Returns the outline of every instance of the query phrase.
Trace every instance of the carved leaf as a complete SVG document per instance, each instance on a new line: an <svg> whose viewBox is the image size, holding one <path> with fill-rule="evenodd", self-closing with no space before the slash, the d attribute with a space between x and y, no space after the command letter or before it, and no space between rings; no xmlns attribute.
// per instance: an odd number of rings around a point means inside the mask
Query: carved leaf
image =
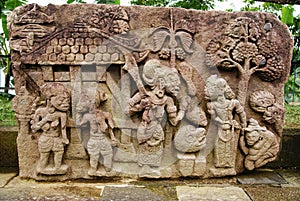
<svg viewBox="0 0 300 201"><path fill-rule="evenodd" d="M285 68L282 62L281 58L274 57L269 59L268 59L265 67L261 69L258 69L255 71L259 72L259 76L262 80L270 82L280 78Z"/></svg>
<svg viewBox="0 0 300 201"><path fill-rule="evenodd" d="M162 49L163 46L165 41L170 37L170 31L166 28L159 28L155 30L154 30L152 34L150 35L153 35L153 40L154 50L152 51L156 52Z"/></svg>
<svg viewBox="0 0 300 201"><path fill-rule="evenodd" d="M193 50L191 48L192 42L193 44L193 39L191 35L189 33L182 31L178 31L175 35L175 37L179 39L182 44L182 48L188 53L193 53Z"/></svg>
<svg viewBox="0 0 300 201"><path fill-rule="evenodd" d="M235 47L232 53L232 55L233 59L239 62L243 62L246 59L251 58L255 58L258 54L258 49L254 43L247 43L241 42Z"/></svg>

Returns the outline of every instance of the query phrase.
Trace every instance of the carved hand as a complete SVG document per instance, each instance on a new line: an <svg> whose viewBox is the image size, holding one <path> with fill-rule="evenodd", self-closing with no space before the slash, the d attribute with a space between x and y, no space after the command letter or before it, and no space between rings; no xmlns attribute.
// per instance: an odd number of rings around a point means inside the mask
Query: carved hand
<svg viewBox="0 0 300 201"><path fill-rule="evenodd" d="M62 140L63 144L67 144L65 145L69 144L69 140L66 138L62 138Z"/></svg>

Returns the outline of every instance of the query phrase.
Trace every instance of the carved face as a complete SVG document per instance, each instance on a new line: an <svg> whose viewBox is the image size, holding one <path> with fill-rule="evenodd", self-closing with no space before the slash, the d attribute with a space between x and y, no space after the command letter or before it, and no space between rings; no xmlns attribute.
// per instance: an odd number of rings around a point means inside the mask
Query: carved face
<svg viewBox="0 0 300 201"><path fill-rule="evenodd" d="M272 105L273 103L273 101L268 98L264 97L263 97L259 99L258 98L256 104L251 107L256 111L264 112L268 106Z"/></svg>
<svg viewBox="0 0 300 201"><path fill-rule="evenodd" d="M230 95L231 91L230 87L228 86L226 81L224 79L215 77L215 80L210 80L210 78L209 78L204 90L205 94L205 98L208 100L213 100L217 99L218 96L226 94L225 93L225 91L228 91L228 95Z"/></svg>
<svg viewBox="0 0 300 201"><path fill-rule="evenodd" d="M61 111L67 111L69 108L69 95L66 93L62 93L64 94L55 95L57 96L52 96L50 99L51 104L57 109Z"/></svg>
<svg viewBox="0 0 300 201"><path fill-rule="evenodd" d="M245 136L246 137L246 141L249 146L252 146L259 140L260 136L259 132L257 131L250 131L252 132L247 132Z"/></svg>
<svg viewBox="0 0 300 201"><path fill-rule="evenodd" d="M283 119L284 113L285 113L284 109L280 106L276 105L272 105L274 106L268 107L263 116L264 120L271 124L282 121Z"/></svg>
<svg viewBox="0 0 300 201"><path fill-rule="evenodd" d="M205 99L209 100L213 100L217 98L216 94L215 96L215 91L216 87L211 85L210 86L206 86L204 90L205 94Z"/></svg>
<svg viewBox="0 0 300 201"><path fill-rule="evenodd" d="M178 74L174 72L175 73L168 74L166 78L166 80L165 87L167 92L176 97L178 94L180 89L179 85L180 87L180 80Z"/></svg>
<svg viewBox="0 0 300 201"><path fill-rule="evenodd" d="M76 107L76 111L80 113L88 112L90 107L90 102L88 100L84 100L82 97L78 103L77 103Z"/></svg>

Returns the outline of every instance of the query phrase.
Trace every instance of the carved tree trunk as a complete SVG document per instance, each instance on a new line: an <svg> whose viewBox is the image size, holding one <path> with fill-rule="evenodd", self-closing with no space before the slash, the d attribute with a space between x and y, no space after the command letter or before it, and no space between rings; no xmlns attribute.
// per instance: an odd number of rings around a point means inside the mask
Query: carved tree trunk
<svg viewBox="0 0 300 201"><path fill-rule="evenodd" d="M237 98L242 106L245 107L247 96L248 89L249 83L250 78L252 74L252 71L250 69L250 61L248 58L245 62L245 65L243 70L240 70L240 80L238 86L238 93Z"/></svg>

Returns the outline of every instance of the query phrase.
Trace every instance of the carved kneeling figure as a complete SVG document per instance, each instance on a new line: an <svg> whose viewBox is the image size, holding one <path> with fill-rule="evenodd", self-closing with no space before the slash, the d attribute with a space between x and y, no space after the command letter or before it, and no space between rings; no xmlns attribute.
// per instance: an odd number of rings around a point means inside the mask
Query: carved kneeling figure
<svg viewBox="0 0 300 201"><path fill-rule="evenodd" d="M248 126L245 130L246 132L245 136L241 136L240 143L241 147L243 151L246 155L244 163L246 169L251 170L262 166L269 162L275 160L278 152L279 152L279 144L277 139L275 135L270 131L265 128L267 127L261 127L256 120L251 118Z"/></svg>

